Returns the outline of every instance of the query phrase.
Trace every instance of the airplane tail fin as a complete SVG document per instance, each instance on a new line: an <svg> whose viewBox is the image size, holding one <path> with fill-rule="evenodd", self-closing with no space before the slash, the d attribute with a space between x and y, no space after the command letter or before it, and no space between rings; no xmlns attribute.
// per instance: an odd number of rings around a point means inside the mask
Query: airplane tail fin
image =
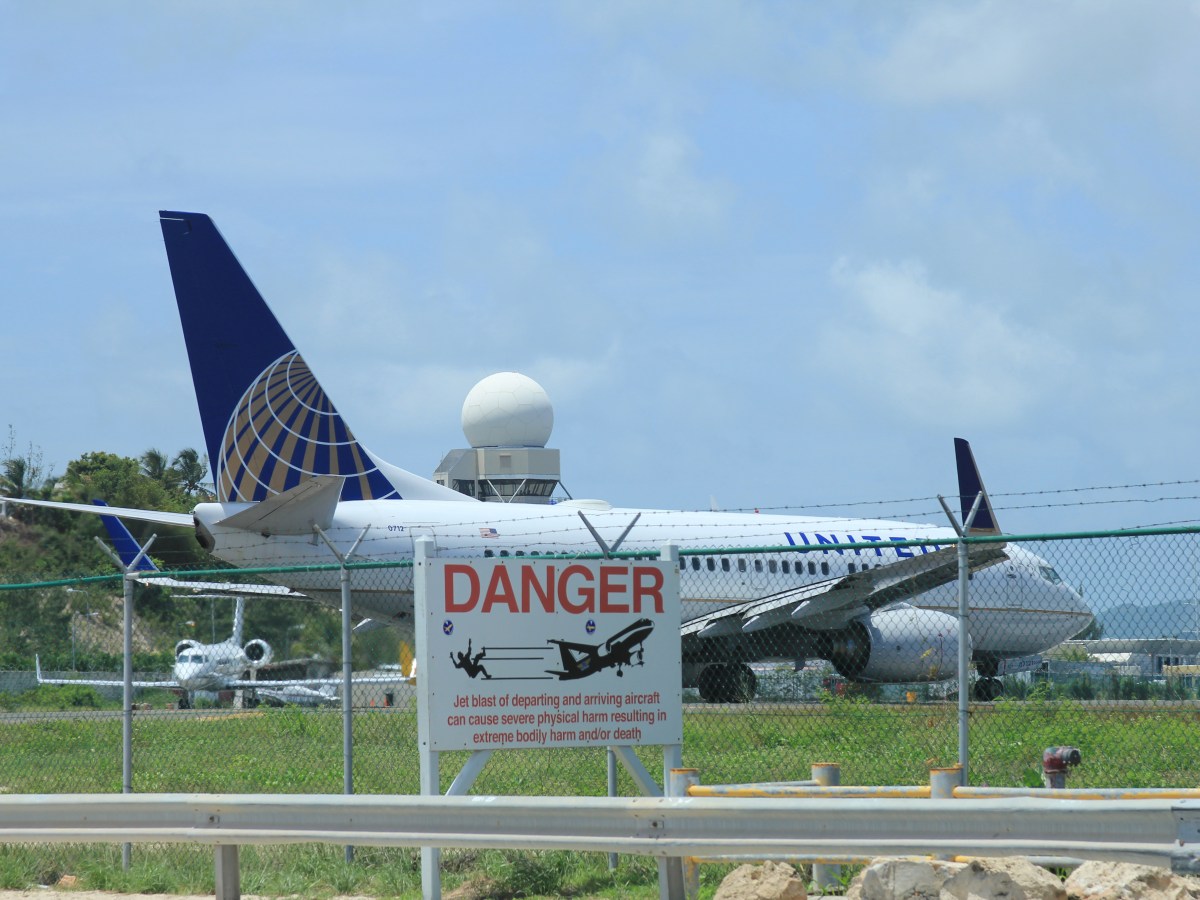
<svg viewBox="0 0 1200 900"><path fill-rule="evenodd" d="M236 645L241 647L244 629L245 605L245 599L241 596L237 596L235 600L235 605L232 636L231 640Z"/></svg>
<svg viewBox="0 0 1200 900"><path fill-rule="evenodd" d="M408 678L415 678L416 674L416 660L415 655L411 647L407 641L401 641L399 645L399 661L402 673Z"/></svg>
<svg viewBox="0 0 1200 900"><path fill-rule="evenodd" d="M964 524L978 496L983 495L968 535L997 535L1001 534L992 504L984 486L976 463L969 442L961 438L954 439L962 516Z"/></svg>
<svg viewBox="0 0 1200 900"><path fill-rule="evenodd" d="M101 519L107 530L116 552L123 564L127 567L131 564L141 551L141 547L120 519L114 515L101 515ZM139 572L158 571L158 567L146 555L142 556L134 570ZM100 507L108 507L107 503L100 499L93 499L93 504Z"/></svg>
<svg viewBox="0 0 1200 900"><path fill-rule="evenodd" d="M378 460L360 445L208 216L198 213L161 211L160 220L187 349L218 501L259 502L296 486L313 475L344 476L341 500L408 498L471 499Z"/></svg>

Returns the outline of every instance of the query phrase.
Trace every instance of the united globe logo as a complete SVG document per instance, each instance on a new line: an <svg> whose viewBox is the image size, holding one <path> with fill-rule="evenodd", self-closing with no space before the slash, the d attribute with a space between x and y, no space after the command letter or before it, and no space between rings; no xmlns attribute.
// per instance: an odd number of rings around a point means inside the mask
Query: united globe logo
<svg viewBox="0 0 1200 900"><path fill-rule="evenodd" d="M346 475L341 498L345 500L398 498L398 493L358 443L298 352L291 351L268 365L243 394L226 427L217 476L217 495L221 501L258 502L283 492L316 475Z"/></svg>

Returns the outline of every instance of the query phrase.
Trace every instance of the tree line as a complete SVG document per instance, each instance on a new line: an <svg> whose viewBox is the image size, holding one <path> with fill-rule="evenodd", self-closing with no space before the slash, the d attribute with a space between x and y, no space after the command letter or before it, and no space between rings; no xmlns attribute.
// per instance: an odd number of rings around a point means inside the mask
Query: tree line
<svg viewBox="0 0 1200 900"><path fill-rule="evenodd" d="M117 656L93 640L101 623L119 629L122 586L118 579L89 585L42 587L41 582L114 573L114 564L95 539L110 543L99 517L9 503L0 523L0 581L10 585L33 585L28 589L0 591L0 669L29 669L34 652L40 654L45 668L111 669ZM0 462L0 496L88 503L97 498L115 506L183 512L213 498L206 455L187 447L172 455L152 447L135 459L103 451L89 452L70 462L60 474L46 469L41 450L31 444L20 452L11 426ZM188 637L205 642L228 638L232 623L233 600L173 596L169 590L145 585L139 589L135 609L145 651L140 667L170 666L175 641ZM340 616L320 606L291 601L257 599L247 604L245 636L266 639L279 654L340 658ZM150 523L126 522L135 539L142 545L155 533L151 556L160 568L176 571L223 566L201 549L189 529L161 528ZM399 655L385 638L355 643L355 664L364 667Z"/></svg>

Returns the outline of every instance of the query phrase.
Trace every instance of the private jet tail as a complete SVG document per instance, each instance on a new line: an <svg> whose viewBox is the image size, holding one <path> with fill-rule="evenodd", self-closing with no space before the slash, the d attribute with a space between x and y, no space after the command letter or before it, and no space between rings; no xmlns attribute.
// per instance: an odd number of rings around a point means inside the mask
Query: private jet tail
<svg viewBox="0 0 1200 900"><path fill-rule="evenodd" d="M101 519L113 544L115 551L123 564L127 568L137 560L135 571L147 572L158 571L157 567L151 560L148 555L142 553L142 548L119 518L114 515L102 515ZM93 499L93 505L107 508L107 503L101 499Z"/></svg>
<svg viewBox="0 0 1200 900"><path fill-rule="evenodd" d="M461 494L378 460L358 442L208 216L197 213L161 211L160 218L218 500L261 502L296 487L316 475L343 476L340 500L415 499L471 500Z"/></svg>

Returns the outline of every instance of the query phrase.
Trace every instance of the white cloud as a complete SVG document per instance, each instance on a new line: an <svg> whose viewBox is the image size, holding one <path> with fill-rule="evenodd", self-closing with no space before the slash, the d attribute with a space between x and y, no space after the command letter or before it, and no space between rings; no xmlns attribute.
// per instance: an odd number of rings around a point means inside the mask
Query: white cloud
<svg viewBox="0 0 1200 900"><path fill-rule="evenodd" d="M1019 421L1039 405L1070 364L1071 351L1050 337L983 301L971 301L956 291L934 285L920 261L857 263L844 258L835 263L830 277L844 297L844 305L822 328L819 354L826 373L835 373L849 395L883 400L871 406L877 413L905 421L964 425L988 420L992 425Z"/></svg>

